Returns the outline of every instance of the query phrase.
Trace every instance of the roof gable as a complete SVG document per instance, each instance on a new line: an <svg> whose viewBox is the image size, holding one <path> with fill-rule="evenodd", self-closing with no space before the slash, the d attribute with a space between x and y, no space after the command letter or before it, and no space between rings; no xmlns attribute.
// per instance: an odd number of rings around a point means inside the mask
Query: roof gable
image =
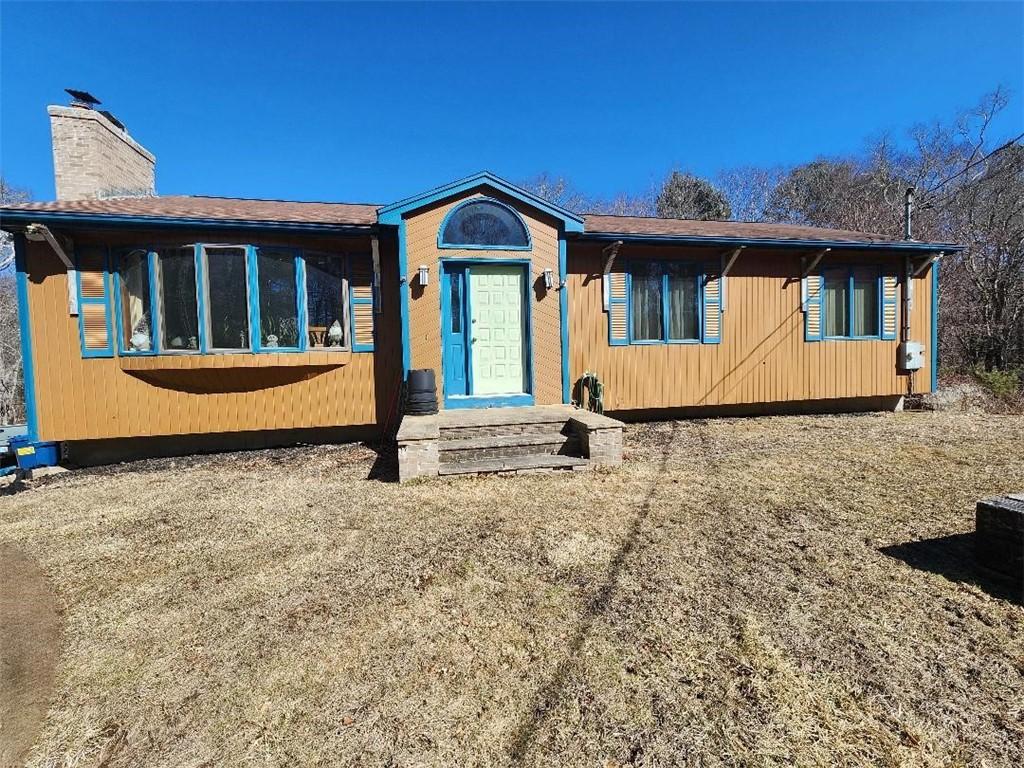
<svg viewBox="0 0 1024 768"><path fill-rule="evenodd" d="M549 202L491 173L484 171L471 176L382 207L377 210L378 223L385 225L399 225L404 214L484 185L488 186L560 221L565 232L582 233L584 227L582 217Z"/></svg>

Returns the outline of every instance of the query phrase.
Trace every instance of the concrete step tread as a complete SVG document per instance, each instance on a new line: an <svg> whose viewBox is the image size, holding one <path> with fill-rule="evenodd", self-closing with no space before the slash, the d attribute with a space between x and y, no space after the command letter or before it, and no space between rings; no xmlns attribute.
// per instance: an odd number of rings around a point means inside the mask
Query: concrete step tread
<svg viewBox="0 0 1024 768"><path fill-rule="evenodd" d="M455 450L482 449L531 445L557 445L565 442L572 437L556 432L536 434L514 434L464 438L444 438L438 443L440 452Z"/></svg>
<svg viewBox="0 0 1024 768"><path fill-rule="evenodd" d="M569 418L578 413L579 409L564 405L554 405L552 406L517 407L466 409L445 409L439 415L439 425L442 430L449 428L459 428L535 424L567 422Z"/></svg>
<svg viewBox="0 0 1024 768"><path fill-rule="evenodd" d="M440 463L439 475L467 474L540 469L570 469L587 465L589 460L581 458L559 455L528 455L499 458Z"/></svg>

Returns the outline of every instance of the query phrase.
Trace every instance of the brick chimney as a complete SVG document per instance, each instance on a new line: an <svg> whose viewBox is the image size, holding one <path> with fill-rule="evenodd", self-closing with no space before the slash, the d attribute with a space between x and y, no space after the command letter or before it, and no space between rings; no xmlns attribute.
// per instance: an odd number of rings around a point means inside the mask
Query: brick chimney
<svg viewBox="0 0 1024 768"><path fill-rule="evenodd" d="M75 200L122 196L143 196L155 194L155 157L131 137L113 115L92 108L100 102L92 97L83 100L76 97L84 92L75 91L76 98L70 106L48 106L51 127L56 195L58 200Z"/></svg>

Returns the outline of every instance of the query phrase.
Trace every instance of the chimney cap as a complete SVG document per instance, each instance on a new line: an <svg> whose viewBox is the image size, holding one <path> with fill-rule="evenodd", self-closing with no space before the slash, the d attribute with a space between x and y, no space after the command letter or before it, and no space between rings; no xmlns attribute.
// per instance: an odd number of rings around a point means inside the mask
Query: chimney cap
<svg viewBox="0 0 1024 768"><path fill-rule="evenodd" d="M66 88L65 91L75 100L75 104L89 108L101 104L101 101L87 91Z"/></svg>

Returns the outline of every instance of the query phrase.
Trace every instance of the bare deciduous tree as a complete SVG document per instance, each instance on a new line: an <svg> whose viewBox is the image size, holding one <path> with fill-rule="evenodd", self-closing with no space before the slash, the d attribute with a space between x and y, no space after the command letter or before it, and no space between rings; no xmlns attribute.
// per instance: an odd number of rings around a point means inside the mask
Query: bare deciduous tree
<svg viewBox="0 0 1024 768"><path fill-rule="evenodd" d="M917 192L913 229L914 239L958 243L967 247L963 254L947 254L943 260L940 303L940 357L944 365L957 368L1005 369L1024 366L1024 147L1018 138L995 147L989 137L992 121L1009 104L1006 94L998 89L951 122L912 128L909 147L901 149L886 136L873 142L865 153L851 158L822 158L781 172L756 168L733 171L722 175L719 180L740 218L758 221L777 221L874 232L899 240L903 234L905 190L912 188Z"/></svg>
<svg viewBox="0 0 1024 768"><path fill-rule="evenodd" d="M711 182L692 174L673 171L665 181L656 199L656 209L658 217L700 220L723 220L731 218L731 211L729 201Z"/></svg>
<svg viewBox="0 0 1024 768"><path fill-rule="evenodd" d="M14 254L13 241L8 233L0 231L0 424L18 423L24 419L24 411L21 350L18 317L18 307L13 266ZM0 204L22 202L30 198L27 192L10 186L6 181L0 178Z"/></svg>
<svg viewBox="0 0 1024 768"><path fill-rule="evenodd" d="M565 209L578 214L600 214L630 216L655 216L654 194L636 195L621 194L611 199L603 199L588 196L581 192L564 177L554 176L546 172L519 185L525 189Z"/></svg>

